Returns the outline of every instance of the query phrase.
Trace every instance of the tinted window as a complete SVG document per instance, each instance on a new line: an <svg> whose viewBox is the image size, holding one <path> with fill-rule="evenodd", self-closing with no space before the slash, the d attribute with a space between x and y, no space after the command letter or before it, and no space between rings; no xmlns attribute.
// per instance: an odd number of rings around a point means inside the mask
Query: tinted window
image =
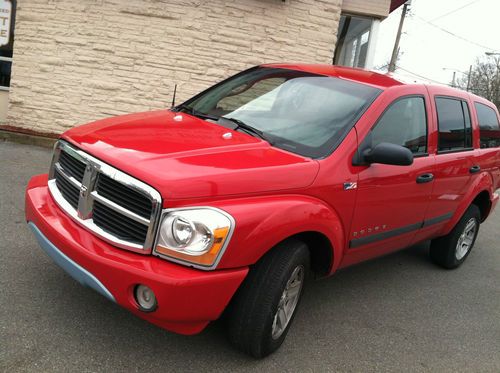
<svg viewBox="0 0 500 373"><path fill-rule="evenodd" d="M438 143L438 150L442 151L457 150L472 147L472 136L470 116L467 104L461 100L448 98L436 98L436 105L438 117L439 136Z"/></svg>
<svg viewBox="0 0 500 373"><path fill-rule="evenodd" d="M464 115L465 121L465 146L466 148L470 148L473 146L472 141L472 127L470 114L468 106L466 102L462 100L462 107Z"/></svg>
<svg viewBox="0 0 500 373"><path fill-rule="evenodd" d="M427 126L425 105L423 97L409 97L398 100L389 107L381 117L372 131L372 146L385 142L404 146L411 150L414 154L426 153L427 149Z"/></svg>
<svg viewBox="0 0 500 373"><path fill-rule="evenodd" d="M475 107L477 113L480 130L480 138L481 148L497 147L500 146L500 127L497 115L495 111L491 108L483 104L475 103Z"/></svg>

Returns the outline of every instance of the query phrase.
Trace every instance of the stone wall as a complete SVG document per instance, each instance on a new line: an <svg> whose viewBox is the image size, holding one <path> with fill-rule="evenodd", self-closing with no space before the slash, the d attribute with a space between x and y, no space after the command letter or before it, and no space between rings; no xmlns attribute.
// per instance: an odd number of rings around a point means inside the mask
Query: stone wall
<svg viewBox="0 0 500 373"><path fill-rule="evenodd" d="M179 102L242 69L265 62L298 62L331 63L335 45L342 0L210 0L19 0L17 14L9 110L6 124L38 132L59 133L75 125L113 115L170 107L174 83L178 84L177 96Z"/></svg>

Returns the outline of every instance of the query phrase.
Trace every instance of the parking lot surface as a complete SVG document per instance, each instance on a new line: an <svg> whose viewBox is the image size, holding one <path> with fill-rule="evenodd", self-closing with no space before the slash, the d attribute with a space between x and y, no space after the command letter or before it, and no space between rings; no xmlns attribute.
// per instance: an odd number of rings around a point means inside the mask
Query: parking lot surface
<svg viewBox="0 0 500 373"><path fill-rule="evenodd" d="M118 371L233 372L259 370L276 372L371 371L500 372L500 213L498 209L481 228L475 248L463 266L456 270L448 271L434 266L428 259L428 243L341 271L331 278L310 283L294 323L284 344L278 352L263 360L255 360L236 351L226 341L222 324L214 323L199 335L190 337L177 335L160 329L137 318L90 289L83 287L63 272L38 246L24 220L24 189L31 175L48 172L51 150L0 141L0 372L34 371L41 372L96 371L109 372Z"/></svg>

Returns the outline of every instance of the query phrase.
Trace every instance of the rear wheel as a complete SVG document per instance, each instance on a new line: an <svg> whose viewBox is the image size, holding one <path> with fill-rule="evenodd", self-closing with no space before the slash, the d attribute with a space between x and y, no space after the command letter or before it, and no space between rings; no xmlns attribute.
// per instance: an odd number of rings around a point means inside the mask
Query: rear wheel
<svg viewBox="0 0 500 373"><path fill-rule="evenodd" d="M297 310L309 269L309 252L305 244L296 240L289 240L279 245L260 260L251 270L232 303L229 312L228 326L229 338L234 345L241 350L257 358L265 357L279 348L286 336Z"/></svg>
<svg viewBox="0 0 500 373"><path fill-rule="evenodd" d="M430 256L433 262L445 268L450 269L456 268L462 264L470 253L473 247L479 230L480 220L480 211L478 207L473 204L467 210L457 224L449 234L432 241L430 251Z"/></svg>

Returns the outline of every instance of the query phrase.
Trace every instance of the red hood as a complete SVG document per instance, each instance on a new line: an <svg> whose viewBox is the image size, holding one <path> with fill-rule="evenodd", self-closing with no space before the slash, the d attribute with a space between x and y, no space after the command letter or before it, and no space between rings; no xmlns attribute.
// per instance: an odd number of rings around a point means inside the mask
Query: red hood
<svg viewBox="0 0 500 373"><path fill-rule="evenodd" d="M270 146L267 142L243 133L233 131L186 114L181 114L182 120L175 121L176 113L166 110L146 113L141 113L106 119L71 129L64 134L63 138L103 161L155 187L165 199L175 199L223 196L302 188L312 184L319 167L317 162ZM231 132L232 138L224 139L222 135Z"/></svg>

